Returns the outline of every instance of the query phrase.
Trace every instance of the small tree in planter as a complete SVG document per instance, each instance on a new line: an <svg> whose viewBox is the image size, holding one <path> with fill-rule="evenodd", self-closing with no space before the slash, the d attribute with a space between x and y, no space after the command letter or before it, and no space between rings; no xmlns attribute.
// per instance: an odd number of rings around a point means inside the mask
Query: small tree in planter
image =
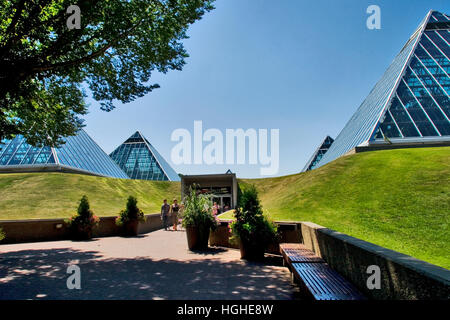
<svg viewBox="0 0 450 320"><path fill-rule="evenodd" d="M92 231L94 227L98 226L100 219L94 215L90 207L89 201L86 195L83 196L80 201L80 203L76 214L70 218L67 222L68 227L72 236L76 240L87 240L92 238Z"/></svg>
<svg viewBox="0 0 450 320"><path fill-rule="evenodd" d="M116 219L116 225L122 228L123 234L126 236L136 236L138 233L138 226L139 222L145 222L145 217L143 211L137 207L137 200L134 196L129 196L127 200L126 209L121 211Z"/></svg>
<svg viewBox="0 0 450 320"><path fill-rule="evenodd" d="M241 252L241 258L251 260L260 260L264 258L264 253L268 246L276 240L277 236L277 228L275 224L264 215L258 196L256 188L253 185L246 188L242 193L240 199L240 207L236 209L234 214L235 218L230 227L234 238L238 238Z"/></svg>
<svg viewBox="0 0 450 320"><path fill-rule="evenodd" d="M210 230L215 230L218 224L217 217L212 212L212 203L210 195L202 194L197 194L195 186L190 186L189 193L184 199L184 208L182 214L182 224L186 231L189 250L207 250Z"/></svg>
<svg viewBox="0 0 450 320"><path fill-rule="evenodd" d="M2 228L0 228L0 241L2 241L6 236L6 235Z"/></svg>

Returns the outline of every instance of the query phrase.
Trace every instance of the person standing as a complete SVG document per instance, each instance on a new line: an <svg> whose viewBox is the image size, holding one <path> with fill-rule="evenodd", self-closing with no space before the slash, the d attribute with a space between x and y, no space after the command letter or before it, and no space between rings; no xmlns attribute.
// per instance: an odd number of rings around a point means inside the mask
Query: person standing
<svg viewBox="0 0 450 320"><path fill-rule="evenodd" d="M167 199L164 199L163 202L163 204L161 208L161 219L163 222L164 229L167 230L169 221L168 222L169 218L170 210L170 205L167 204Z"/></svg>
<svg viewBox="0 0 450 320"><path fill-rule="evenodd" d="M212 213L214 216L218 216L217 215L219 212L219 206L216 201L215 203L214 201L212 208Z"/></svg>
<svg viewBox="0 0 450 320"><path fill-rule="evenodd" d="M177 202L177 199L175 199L174 198L173 203L170 208L171 219L173 224L173 230L176 231L177 231L178 219L178 214L180 207Z"/></svg>

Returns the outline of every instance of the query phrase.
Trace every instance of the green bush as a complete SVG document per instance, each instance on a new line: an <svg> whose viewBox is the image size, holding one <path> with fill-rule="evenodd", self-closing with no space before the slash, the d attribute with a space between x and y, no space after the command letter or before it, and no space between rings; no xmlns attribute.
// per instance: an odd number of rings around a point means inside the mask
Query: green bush
<svg viewBox="0 0 450 320"><path fill-rule="evenodd" d="M5 232L1 229L3 228L0 228L0 241L2 241L6 236Z"/></svg>
<svg viewBox="0 0 450 320"><path fill-rule="evenodd" d="M145 222L145 217L143 211L137 207L137 198L133 196L129 196L127 200L126 209L121 211L116 219L116 225L121 226L128 222L135 221Z"/></svg>
<svg viewBox="0 0 450 320"><path fill-rule="evenodd" d="M254 185L250 185L243 190L240 197L239 206L234 212L235 220L231 224L230 228L234 238L237 238L246 243L252 246L261 246L265 248L276 240L277 236L277 228L275 224L263 214L263 210L259 200L257 191Z"/></svg>
<svg viewBox="0 0 450 320"><path fill-rule="evenodd" d="M77 214L73 216L66 222L71 230L75 232L81 231L83 232L87 232L92 230L92 228L98 225L100 220L97 216L95 216L90 208L88 197L85 194L81 199L77 210Z"/></svg>
<svg viewBox="0 0 450 320"><path fill-rule="evenodd" d="M199 227L209 227L214 230L218 226L218 221L217 217L213 215L212 210L213 203L212 202L211 195L197 193L196 185L190 187L188 195L183 199L184 206L182 214L182 223L183 227L190 227L194 226Z"/></svg>

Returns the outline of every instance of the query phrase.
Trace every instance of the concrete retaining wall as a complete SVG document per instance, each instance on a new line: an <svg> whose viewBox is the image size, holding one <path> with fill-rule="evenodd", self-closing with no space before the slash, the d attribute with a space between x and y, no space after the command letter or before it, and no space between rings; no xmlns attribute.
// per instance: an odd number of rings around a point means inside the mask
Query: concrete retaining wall
<svg viewBox="0 0 450 320"><path fill-rule="evenodd" d="M321 257L334 269L351 282L368 297L374 299L405 299L410 300L421 299L450 299L450 270L445 269L418 259L373 244L309 222L277 222L281 235L280 242L302 243ZM229 244L228 222L223 221L216 232L211 234L210 244L228 247L236 247L236 244ZM368 290L367 281L371 274L367 274L367 268L373 264L380 268L381 289ZM273 247L268 249L268 253L278 253L278 248Z"/></svg>
<svg viewBox="0 0 450 320"><path fill-rule="evenodd" d="M234 248L239 248L239 245L237 241L230 241L230 233L228 227L229 221L223 220L215 231L211 232L209 242L211 246L218 246ZM301 222L289 222L280 221L276 222L280 235L280 243L286 242L299 243L301 242L300 232ZM269 247L267 251L268 253L279 254L279 248L278 243Z"/></svg>
<svg viewBox="0 0 450 320"><path fill-rule="evenodd" d="M45 241L49 241L69 239L70 237L69 231L66 226L63 219L42 219L38 220L24 220L0 221L0 226L6 234L6 238L1 242L2 244L9 243ZM94 237L116 236L120 234L120 228L115 225L115 217L101 217L99 225L93 232ZM147 233L162 228L162 223L159 214L149 214L144 216L146 217L146 222L139 223L138 233Z"/></svg>
<svg viewBox="0 0 450 320"><path fill-rule="evenodd" d="M450 300L450 270L445 269L418 259L403 254L347 235L312 223L304 222L301 225L301 232L304 244L322 258L334 269L353 283L364 293L369 297L375 299L405 299L409 300L424 299L437 299ZM381 273L381 288L369 290L366 283L369 276L366 269L372 265L379 266Z"/></svg>

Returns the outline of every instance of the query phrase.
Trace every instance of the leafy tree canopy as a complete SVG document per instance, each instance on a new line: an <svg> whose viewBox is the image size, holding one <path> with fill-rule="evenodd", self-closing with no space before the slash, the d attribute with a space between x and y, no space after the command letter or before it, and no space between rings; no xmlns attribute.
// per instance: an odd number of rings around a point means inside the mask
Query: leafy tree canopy
<svg viewBox="0 0 450 320"><path fill-rule="evenodd" d="M102 109L108 112L114 108L113 100L128 103L160 86L149 83L152 71L165 73L169 70L181 70L188 56L181 41L187 37L186 32L189 26L213 8L211 0L0 0L0 139L10 138L17 134L23 134L31 144L60 145L62 136L74 135L83 125L82 117L87 111L85 86L89 88L95 100L99 101ZM72 5L78 5L81 13L81 29L68 29L67 22L72 13L66 10Z"/></svg>

